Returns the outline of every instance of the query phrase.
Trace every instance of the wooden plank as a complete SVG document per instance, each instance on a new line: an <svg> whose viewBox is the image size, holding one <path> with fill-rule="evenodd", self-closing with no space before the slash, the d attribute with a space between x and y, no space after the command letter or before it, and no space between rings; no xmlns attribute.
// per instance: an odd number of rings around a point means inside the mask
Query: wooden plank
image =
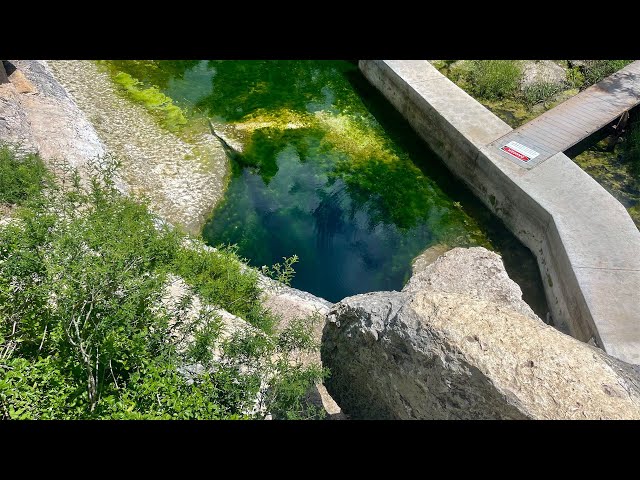
<svg viewBox="0 0 640 480"><path fill-rule="evenodd" d="M538 148L535 150L539 150L541 149L547 152L551 153L555 151L547 142L543 141L544 142L537 141L529 136L523 132L519 132L518 134L506 140L503 144L513 140L526 146L530 146L535 143Z"/></svg>
<svg viewBox="0 0 640 480"><path fill-rule="evenodd" d="M584 115L580 115L583 111L578 108L573 108L575 109L562 111L548 117L546 118L554 118L559 120L564 123L568 123L573 125L578 128L587 129L592 125L593 121L592 119L587 119Z"/></svg>
<svg viewBox="0 0 640 480"><path fill-rule="evenodd" d="M534 133L527 136L534 142L540 145L544 145L549 153L557 152L562 150L569 141L568 139L559 139L552 142L541 133Z"/></svg>
<svg viewBox="0 0 640 480"><path fill-rule="evenodd" d="M542 122L541 122L534 128L524 130L524 131L537 130L548 132L557 137L561 138L583 134L585 129L584 127L573 122L566 118L557 118L548 117Z"/></svg>
<svg viewBox="0 0 640 480"><path fill-rule="evenodd" d="M609 118L615 115L619 109L604 102L600 101L601 102L593 102L581 104L578 108L583 114L587 115L592 118L601 117Z"/></svg>
<svg viewBox="0 0 640 480"><path fill-rule="evenodd" d="M547 121L551 128L554 128L562 132L566 132L565 135L578 136L584 134L584 129L568 122L567 122L562 118L555 118L551 117L547 119Z"/></svg>

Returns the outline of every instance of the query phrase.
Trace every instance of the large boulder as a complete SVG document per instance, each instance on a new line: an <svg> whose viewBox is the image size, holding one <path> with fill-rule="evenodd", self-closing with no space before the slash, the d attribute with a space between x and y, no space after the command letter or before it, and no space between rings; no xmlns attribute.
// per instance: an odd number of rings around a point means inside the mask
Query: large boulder
<svg viewBox="0 0 640 480"><path fill-rule="evenodd" d="M523 73L521 85L523 89L534 85L538 83L547 83L555 85L562 89L565 85L566 73L565 69L552 60L534 60L532 61L526 61L523 68Z"/></svg>
<svg viewBox="0 0 640 480"><path fill-rule="evenodd" d="M329 392L347 414L354 418L405 419L593 419L640 418L640 378L634 367L609 356L601 350L567 336L541 321L522 299L519 287L509 279L499 256L481 247L467 249L455 248L414 275L402 292L376 292L347 298L333 306L323 333L322 360L332 374L326 385Z"/></svg>

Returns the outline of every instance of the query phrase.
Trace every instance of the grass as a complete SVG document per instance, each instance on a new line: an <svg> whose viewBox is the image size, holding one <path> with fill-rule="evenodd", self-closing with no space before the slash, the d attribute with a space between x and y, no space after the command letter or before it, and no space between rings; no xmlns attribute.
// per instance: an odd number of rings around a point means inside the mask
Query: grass
<svg viewBox="0 0 640 480"><path fill-rule="evenodd" d="M522 62L515 60L472 60L466 72L466 79L469 84L474 95L488 100L492 100L509 97L517 92L519 83L522 76Z"/></svg>
<svg viewBox="0 0 640 480"><path fill-rule="evenodd" d="M621 69L633 61L631 60L587 60L581 68L584 79L584 83L583 88L599 82L610 75Z"/></svg>
<svg viewBox="0 0 640 480"><path fill-rule="evenodd" d="M525 87L522 92L522 98L525 104L530 108L537 104L542 103L546 106L555 96L564 90L564 85L543 81L539 81Z"/></svg>
<svg viewBox="0 0 640 480"><path fill-rule="evenodd" d="M481 102L514 128L534 118L542 111L533 108L540 105L546 109L551 108L560 101L601 80L629 64L632 60L586 60L583 64L567 69L564 84L556 84L544 81L540 81L520 89L520 83L523 72L523 61L513 60L434 60L433 65L462 88ZM527 114L522 113L523 109L528 110Z"/></svg>

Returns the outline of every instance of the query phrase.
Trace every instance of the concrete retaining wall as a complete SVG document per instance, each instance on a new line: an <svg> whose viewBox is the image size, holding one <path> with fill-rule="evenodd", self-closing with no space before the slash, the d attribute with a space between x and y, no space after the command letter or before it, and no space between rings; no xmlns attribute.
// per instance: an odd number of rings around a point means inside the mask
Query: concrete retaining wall
<svg viewBox="0 0 640 480"><path fill-rule="evenodd" d="M361 60L358 65L365 76L396 108L457 176L463 180L486 206L505 222L507 226L536 256L541 273L549 306L557 326L582 341L592 340L609 354L631 363L640 364L640 233L622 205L570 159L561 153L528 170L504 158L487 145L513 129L439 72L426 61L397 61Z"/></svg>

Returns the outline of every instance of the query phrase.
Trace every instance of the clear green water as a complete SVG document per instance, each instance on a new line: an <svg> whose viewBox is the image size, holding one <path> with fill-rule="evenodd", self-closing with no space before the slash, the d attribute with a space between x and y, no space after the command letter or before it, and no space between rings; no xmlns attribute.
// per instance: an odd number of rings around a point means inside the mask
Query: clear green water
<svg viewBox="0 0 640 480"><path fill-rule="evenodd" d="M411 273L411 260L429 246L444 243L450 246L484 246L502 253L510 275L521 284L527 301L540 315L547 313L535 259L445 168L437 156L414 134L408 125L366 81L353 63L344 61L113 61L107 63L113 72L124 72L141 82L141 87L156 87L192 118L206 114L242 142L244 154L233 164L232 175L224 201L217 207L202 233L208 244L237 244L240 252L253 266L270 265L296 253L299 257L293 286L333 301L361 292L401 289Z"/></svg>

